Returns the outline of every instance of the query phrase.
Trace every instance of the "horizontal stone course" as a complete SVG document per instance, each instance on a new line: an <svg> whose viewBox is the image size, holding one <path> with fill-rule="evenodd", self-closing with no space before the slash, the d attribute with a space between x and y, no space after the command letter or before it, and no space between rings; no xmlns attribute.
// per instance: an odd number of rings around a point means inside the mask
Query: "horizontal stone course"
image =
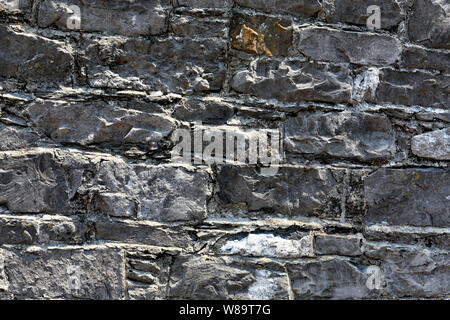
<svg viewBox="0 0 450 320"><path fill-rule="evenodd" d="M189 250L192 246L192 239L189 230L184 230L180 228L166 227L158 225L142 223L138 223L131 221L99 221L95 223L95 237L99 240L104 240L135 244L140 244L165 247L176 247Z"/></svg>
<svg viewBox="0 0 450 320"><path fill-rule="evenodd" d="M169 136L176 126L176 122L163 114L149 114L135 110L127 110L101 101L83 102L47 101L38 101L31 104L24 112L30 119L34 126L42 131L56 142L79 144L87 146L92 145L105 145L110 147L129 144L142 145L149 150L158 150L158 143Z"/></svg>
<svg viewBox="0 0 450 320"><path fill-rule="evenodd" d="M60 153L56 150L48 149L44 151L37 151L24 154L19 152L9 153L0 153L1 168L0 173L0 203L5 203L7 208L14 213L51 213L68 214L79 211L84 212L88 209L88 205L84 203L78 203L75 198L87 193L94 194L101 192L121 192L140 205L134 209L139 219L150 219L158 221L173 221L200 220L206 218L206 202L210 192L208 178L208 174L200 171L194 172L178 166L129 165L121 160L96 158L94 154ZM93 208L107 215L117 215L105 204L94 202ZM82 185L83 179L90 172L94 172L95 178L92 185ZM189 185L175 184L166 184L174 178L183 180ZM124 206L114 210L128 210L128 202L116 202Z"/></svg>
<svg viewBox="0 0 450 320"><path fill-rule="evenodd" d="M131 300L188 299L267 300L278 299L449 299L450 191L449 184L449 6L447 0L187 0L111 0L107 1L53 0L18 0L0 0L0 299L102 299ZM225 150L245 148L245 153L222 163L219 147L200 161L200 148L219 146L221 142L222 133ZM191 135L191 153L174 158L180 128ZM380 28L370 28L368 6L380 6ZM269 167L262 154L261 138L280 138L266 150L273 156ZM203 129L202 142L192 138ZM80 25L76 24L77 5L80 10ZM258 150L250 150L256 140Z"/></svg>
<svg viewBox="0 0 450 320"><path fill-rule="evenodd" d="M81 63L90 86L97 88L130 89L144 91L157 91L177 93L189 93L211 91L216 91L222 88L225 75L225 65L224 67L226 41L218 39L195 39L183 38L179 39L169 38L158 38L153 40L112 38L95 38L84 41L83 50L81 57Z"/></svg>
<svg viewBox="0 0 450 320"><path fill-rule="evenodd" d="M90 225L76 217L56 217L52 216L40 217L20 217L9 215L4 215L0 217L0 228L1 232L0 243L8 245L19 244L27 245L32 244L80 244L85 242L91 238L91 232Z"/></svg>
<svg viewBox="0 0 450 320"><path fill-rule="evenodd" d="M321 10L321 6L320 1L316 0L307 0L303 1L289 0L269 0L265 1L251 0L235 0L236 4L245 8L250 8L259 10L270 13L277 13L290 14L301 17L310 17L316 15Z"/></svg>
<svg viewBox="0 0 450 320"><path fill-rule="evenodd" d="M424 69L437 70L448 73L450 70L450 53L447 51L436 51L428 49L415 45L409 46L404 46L402 52L402 58L401 65L409 69Z"/></svg>
<svg viewBox="0 0 450 320"><path fill-rule="evenodd" d="M352 256L357 256L362 255L362 245L363 239L361 235L352 235L348 236L340 235L317 234L314 238L314 249L316 254L321 255L329 255Z"/></svg>
<svg viewBox="0 0 450 320"><path fill-rule="evenodd" d="M77 0L65 0L61 1L45 0L38 5L38 25L43 28L54 25L63 30L72 30L71 19L77 14L72 10L71 6L77 6L80 10L80 21L79 30L86 32L102 32L129 36L150 35L157 35L166 32L168 28L167 24L169 12L171 8L170 0L147 0L131 1L115 0L102 3L90 2L89 3ZM120 11L120 15L116 14Z"/></svg>

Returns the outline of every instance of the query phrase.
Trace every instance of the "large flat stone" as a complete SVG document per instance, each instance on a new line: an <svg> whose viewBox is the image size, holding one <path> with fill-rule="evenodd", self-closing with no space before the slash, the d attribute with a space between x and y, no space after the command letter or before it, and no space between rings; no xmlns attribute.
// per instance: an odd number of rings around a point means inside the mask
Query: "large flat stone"
<svg viewBox="0 0 450 320"><path fill-rule="evenodd" d="M299 52L316 61L325 61L341 63L350 63L363 65L384 66L392 64L398 60L400 54L401 46L400 41L390 36L366 33L336 30L328 28L318 27L307 27L298 29L296 42L294 45Z"/></svg>
<svg viewBox="0 0 450 320"><path fill-rule="evenodd" d="M151 35L157 35L166 32L168 28L167 23L169 12L171 8L170 4L170 0L115 0L103 2L88 2L77 0L65 0L61 1L45 0L38 5L38 25L43 28L54 25L63 30L68 30L74 28L68 23L68 19L74 15L69 7L75 5L80 8L81 14L81 21L79 30L85 32L103 32L128 36Z"/></svg>
<svg viewBox="0 0 450 320"><path fill-rule="evenodd" d="M390 29L398 25L405 17L405 13L402 7L404 1L394 0L373 0L369 3L358 0L322 0L325 14L325 20L330 22L355 24L363 26L367 26L367 20L370 16L367 12L368 5L377 5L380 9L381 12L380 19L382 29Z"/></svg>
<svg viewBox="0 0 450 320"><path fill-rule="evenodd" d="M446 169L387 169L383 168L378 170L366 178L364 182L365 196L368 207L368 211L365 217L366 223L370 224L386 222L391 225L400 225L423 226L446 227L450 226L450 171Z"/></svg>
<svg viewBox="0 0 450 320"><path fill-rule="evenodd" d="M440 51L436 50L428 49L415 45L411 45L403 47L402 54L401 64L407 68L412 69L425 69L438 70L449 73L450 69L450 53L447 51Z"/></svg>
<svg viewBox="0 0 450 320"><path fill-rule="evenodd" d="M329 65L295 61L259 60L255 60L250 65L236 70L231 81L231 88L240 93L247 94L257 97L267 99L277 99L284 102L311 101L316 101L340 103L350 102L351 98L351 90L349 74L345 68L338 66L329 66Z"/></svg>
<svg viewBox="0 0 450 320"><path fill-rule="evenodd" d="M329 258L316 261L288 264L287 268L291 284L295 299L322 299L326 298L330 299L358 299L371 297L371 293L369 289L366 285L368 275L364 272L365 266L359 266L343 258Z"/></svg>
<svg viewBox="0 0 450 320"><path fill-rule="evenodd" d="M68 179L61 163L56 158L52 151L45 152L31 152L27 153L17 152L0 152L0 203L4 203L11 212L18 213L66 213L70 211L70 203L71 192L77 185Z"/></svg>
<svg viewBox="0 0 450 320"><path fill-rule="evenodd" d="M295 117L291 117L286 120L284 147L287 152L297 154L324 155L368 161L380 159L389 159L395 150L395 135L391 124L387 117L383 115L377 115L365 113L354 113L350 112L332 113L316 112L318 113L300 113Z"/></svg>
<svg viewBox="0 0 450 320"><path fill-rule="evenodd" d="M399 71L388 68L384 68L380 70L379 83L374 97L368 100L375 103L414 105L428 106L431 107L448 108L448 99L450 91L450 78L447 74L439 75L435 75L421 71Z"/></svg>
<svg viewBox="0 0 450 320"><path fill-rule="evenodd" d="M101 164L95 183L100 191L117 192L129 195L130 199L135 199L139 206L136 210L138 218L147 220L162 221L182 221L201 220L206 217L206 203L211 191L208 174L203 171L192 171L182 167L167 165L151 165L139 164L133 165L118 161L106 161Z"/></svg>
<svg viewBox="0 0 450 320"><path fill-rule="evenodd" d="M429 250L428 248L408 246L404 245L400 246L394 246L384 243L380 244L376 243L368 243L365 248L365 255L372 261L380 261L380 267L383 286L380 292L383 296L391 299L406 298L429 298L436 299L449 298L450 279L449 276L450 258L448 250Z"/></svg>
<svg viewBox="0 0 450 320"><path fill-rule="evenodd" d="M101 220L95 222L95 235L97 240L104 241L104 240L125 243L164 247L176 247L188 250L192 247L192 239L188 231L178 227L165 227L162 225L149 224L145 222L121 221L109 221Z"/></svg>
<svg viewBox="0 0 450 320"><path fill-rule="evenodd" d="M256 168L243 166L220 166L217 177L220 188L219 195L226 204L241 204L248 210L252 211L257 210L266 210L271 211L275 214L291 215L295 216L300 215L312 215L325 212L326 205L338 196L339 183L333 175L331 170L324 168L302 168L280 167L277 174L273 176L265 176L259 173Z"/></svg>
<svg viewBox="0 0 450 320"><path fill-rule="evenodd" d="M57 142L78 144L86 146L91 145L119 146L129 144L140 145L149 150L157 150L159 142L168 137L175 128L175 121L162 114L150 114L135 110L124 109L119 106L101 101L86 102L46 101L41 100L30 105L25 111L36 128L40 130Z"/></svg>
<svg viewBox="0 0 450 320"><path fill-rule="evenodd" d="M259 300L272 299L287 299L289 296L287 278L283 272L268 270L260 265L258 271L251 267L236 263L231 259L227 257L193 256L181 256L176 258L175 263L173 264L170 278L168 296L169 299L185 299L214 300L219 299L223 300L232 299L255 299Z"/></svg>
<svg viewBox="0 0 450 320"><path fill-rule="evenodd" d="M8 292L18 299L30 298L39 299L125 299L125 271L123 254L118 250L104 247L78 248L69 249L57 248L31 247L22 251L13 248L3 249L4 259L4 271L7 277L9 287ZM77 280L71 281L75 276L78 281L79 287L77 287Z"/></svg>

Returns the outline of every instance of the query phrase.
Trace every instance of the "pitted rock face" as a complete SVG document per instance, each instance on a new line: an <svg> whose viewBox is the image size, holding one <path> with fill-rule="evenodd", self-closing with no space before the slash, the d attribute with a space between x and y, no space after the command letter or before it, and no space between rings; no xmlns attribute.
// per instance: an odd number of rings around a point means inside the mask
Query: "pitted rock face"
<svg viewBox="0 0 450 320"><path fill-rule="evenodd" d="M149 0L0 0L0 299L259 299L450 299L450 180L450 94L449 0Z"/></svg>

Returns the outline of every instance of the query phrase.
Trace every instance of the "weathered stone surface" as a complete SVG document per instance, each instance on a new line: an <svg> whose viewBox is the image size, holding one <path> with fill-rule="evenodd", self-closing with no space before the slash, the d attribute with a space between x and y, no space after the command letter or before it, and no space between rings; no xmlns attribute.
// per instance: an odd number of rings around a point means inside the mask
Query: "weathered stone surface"
<svg viewBox="0 0 450 320"><path fill-rule="evenodd" d="M36 242L38 235L38 222L32 220L18 219L11 217L0 216L0 245L9 244L32 244Z"/></svg>
<svg viewBox="0 0 450 320"><path fill-rule="evenodd" d="M4 295L6 296L9 294L4 294L5 291L7 291L9 286L7 277L4 270L5 268L4 263L5 265L5 260L4 253L3 249L0 248L0 298L1 296L3 300L4 299Z"/></svg>
<svg viewBox="0 0 450 320"><path fill-rule="evenodd" d="M260 98L271 99L277 99L284 102L304 101L343 102L349 102L351 97L351 89L348 71L339 66L330 66L322 64L294 61L259 60L255 60L248 67L236 70L231 82L231 86L236 92L253 95Z"/></svg>
<svg viewBox="0 0 450 320"><path fill-rule="evenodd" d="M308 234L298 240L286 239L270 233L265 234L261 233L257 233L255 234L249 234L244 238L236 240L229 240L220 248L220 252L224 254L238 254L244 256L266 257L289 258L296 258L304 256L312 256L312 239Z"/></svg>
<svg viewBox="0 0 450 320"><path fill-rule="evenodd" d="M28 13L31 8L31 0L0 0L0 12L4 10L5 11L9 13Z"/></svg>
<svg viewBox="0 0 450 320"><path fill-rule="evenodd" d="M421 247L403 246L388 246L384 244L370 243L366 245L365 254L369 259L382 261L381 266L381 270L382 280L384 284L381 292L386 296L393 298L407 298L411 297L438 298L449 298L450 281L449 276L450 259L449 252L440 250L432 251Z"/></svg>
<svg viewBox="0 0 450 320"><path fill-rule="evenodd" d="M320 11L321 7L320 1L316 0L306 0L302 1L292 0L268 0L264 1L254 0L236 0L235 2L242 7L258 9L259 10L270 13L282 13L291 14L302 17L313 16L317 14Z"/></svg>
<svg viewBox="0 0 450 320"><path fill-rule="evenodd" d="M117 146L129 144L140 145L149 150L158 150L158 143L169 136L176 126L174 120L162 114L149 114L135 110L128 110L100 101L96 101L87 103L59 101L38 101L30 105L25 111L34 125L54 140L61 143L72 143L84 145L94 145L103 144L107 146Z"/></svg>
<svg viewBox="0 0 450 320"><path fill-rule="evenodd" d="M347 180L347 185L345 201L345 218L358 223L362 225L367 209L367 203L365 200L365 192L364 183L367 176L371 174L375 170L368 168L362 169L352 169L347 171L345 179Z"/></svg>
<svg viewBox="0 0 450 320"><path fill-rule="evenodd" d="M364 229L364 235L365 239L373 241L399 243L415 245L420 245L424 247L438 247L436 248L446 249L450 247L450 232L449 228L418 227L406 226L390 226L379 224L368 226Z"/></svg>
<svg viewBox="0 0 450 320"><path fill-rule="evenodd" d="M438 110L432 111L425 110L420 112L419 112L415 115L418 120L427 121L443 121L447 123L450 123L450 110L436 109Z"/></svg>
<svg viewBox="0 0 450 320"><path fill-rule="evenodd" d="M71 249L31 247L23 252L13 248L3 249L5 265L4 270L9 282L9 292L19 299L31 296L36 299L121 299L125 298L125 289L124 258L122 253L118 250L104 247L76 248ZM72 280L77 274L80 287L77 289L72 286L78 282Z"/></svg>
<svg viewBox="0 0 450 320"><path fill-rule="evenodd" d="M224 0L220 1L212 0L173 0L173 3L174 7L186 7L194 9L203 8L227 8L231 6L233 0Z"/></svg>
<svg viewBox="0 0 450 320"><path fill-rule="evenodd" d="M387 169L381 168L366 178L364 183L365 189L365 198L368 204L368 211L365 218L367 224L379 223L386 222L391 225L400 225L423 226L446 227L450 225L450 171L447 169Z"/></svg>
<svg viewBox="0 0 450 320"><path fill-rule="evenodd" d="M139 205L136 216L140 219L159 221L182 221L201 220L206 217L206 201L210 194L209 178L207 173L202 171L190 171L182 167L167 165L148 165L142 164L132 165L118 161L108 161L101 164L95 183L101 191L118 192L128 195L130 199L134 199Z"/></svg>
<svg viewBox="0 0 450 320"><path fill-rule="evenodd" d="M0 203L6 204L7 208L11 211L17 213L59 213L68 212L70 208L69 201L71 196L70 191L74 187L73 182L68 180L62 167L51 151L46 152L32 152L28 153L16 152L0 152Z"/></svg>
<svg viewBox="0 0 450 320"><path fill-rule="evenodd" d="M326 21L355 24L363 26L366 26L369 15L367 13L367 9L369 5L376 5L380 7L381 29L390 29L396 26L404 19L405 15L404 11L402 7L403 1L395 0L372 0L369 4L366 2L358 0L323 0L324 13Z"/></svg>
<svg viewBox="0 0 450 320"><path fill-rule="evenodd" d="M137 206L136 201L129 196L125 194L118 192L99 192L95 197L93 201L94 208L105 214L112 216L119 217L134 217L137 210Z"/></svg>
<svg viewBox="0 0 450 320"><path fill-rule="evenodd" d="M80 244L90 239L91 235L90 225L81 219L77 217L49 216L34 217L28 216L0 215L0 244L4 245L21 244L25 245L28 244Z"/></svg>
<svg viewBox="0 0 450 320"><path fill-rule="evenodd" d="M337 195L339 183L333 176L331 170L324 168L302 168L280 167L277 174L273 176L265 176L258 173L256 168L243 166L220 166L217 177L220 188L219 195L226 204L240 204L245 206L247 210L267 210L272 211L276 214L280 213L286 215L312 215L323 209L329 201L332 201Z"/></svg>
<svg viewBox="0 0 450 320"><path fill-rule="evenodd" d="M0 78L9 77L13 77L21 80L58 82L70 79L70 72L72 71L74 60L71 47L63 42L52 40L39 36L25 32L20 26L14 25L0 25Z"/></svg>
<svg viewBox="0 0 450 320"><path fill-rule="evenodd" d="M164 252L155 254L141 251L143 250L134 250L136 251L127 252L127 284L128 294L131 299L142 300L157 300L166 298L167 282L168 284L170 273L170 267L173 261L174 257Z"/></svg>
<svg viewBox="0 0 450 320"><path fill-rule="evenodd" d="M433 107L448 108L448 102L450 83L450 77L446 75L434 75L420 71L398 71L387 68L380 69L380 79L375 98L370 101L377 103L412 105L419 105Z"/></svg>
<svg viewBox="0 0 450 320"><path fill-rule="evenodd" d="M50 216L39 219L39 243L48 244L81 244L87 242L92 238L93 230L91 223L87 222L81 218L76 216L66 217L60 217Z"/></svg>
<svg viewBox="0 0 450 320"><path fill-rule="evenodd" d="M422 44L429 47L436 48L450 49L450 34L449 30L450 20L450 7L447 0L415 0L412 8L413 12L408 22L408 33L411 40Z"/></svg>
<svg viewBox="0 0 450 320"><path fill-rule="evenodd" d="M114 37L104 37L86 40L82 57L82 65L85 71L89 85L96 88L106 88L127 89L183 93L201 92L221 89L225 76L225 68L224 63L225 57L226 41L218 39L208 39L204 40L184 38L156 39L149 40L139 39L126 39Z"/></svg>
<svg viewBox="0 0 450 320"><path fill-rule="evenodd" d="M400 41L390 36L356 32L334 30L329 28L315 27L305 27L298 30L296 42L294 46L299 52L316 61L344 62L363 65L375 65L384 66L392 64L398 60L400 54L401 46Z"/></svg>
<svg viewBox="0 0 450 320"><path fill-rule="evenodd" d="M23 149L29 147L34 147L39 139L39 135L34 132L28 128L6 126L0 123L0 151Z"/></svg>
<svg viewBox="0 0 450 320"><path fill-rule="evenodd" d="M107 240L128 243L141 244L165 247L175 247L189 249L192 245L192 239L188 232L176 227L165 227L158 224L151 224L144 222L122 221L102 221L104 220L95 222L95 235L97 240Z"/></svg>
<svg viewBox="0 0 450 320"><path fill-rule="evenodd" d="M313 299L322 298L345 299L358 299L370 297L370 291L366 285L368 275L362 271L367 267L355 265L349 261L342 258L331 258L321 260L288 265L287 268L293 292L296 299Z"/></svg>
<svg viewBox="0 0 450 320"><path fill-rule="evenodd" d="M401 61L402 65L407 68L414 69L429 69L438 70L446 72L449 72L450 68L450 54L449 52L429 50L415 45L411 45L409 46L405 46L402 51L402 57Z"/></svg>
<svg viewBox="0 0 450 320"><path fill-rule="evenodd" d="M60 1L46 0L41 2L38 8L38 23L40 27L47 27L51 25L55 25L59 28L66 30L75 28L70 25L70 18L73 17L73 12L70 7L74 5L79 6L81 13L81 17L80 30L84 32L104 32L129 36L146 35L157 35L167 31L167 23L170 6L170 0L140 0L136 1L128 0L115 0L103 2L86 2L78 0L66 0Z"/></svg>
<svg viewBox="0 0 450 320"><path fill-rule="evenodd" d="M235 13L231 23L231 43L233 48L239 50L254 54L274 56L287 56L292 45L293 37L293 33L292 20L268 17L260 15L252 16Z"/></svg>
<svg viewBox="0 0 450 320"><path fill-rule="evenodd" d="M314 252L319 255L329 255L352 256L357 256L362 254L361 246L363 239L361 235L350 235L346 236L342 235L316 234L314 238Z"/></svg>
<svg viewBox="0 0 450 320"><path fill-rule="evenodd" d="M450 160L450 128L429 132L412 137L411 146L412 152L416 155L420 157L433 159L438 160Z"/></svg>
<svg viewBox="0 0 450 320"><path fill-rule="evenodd" d="M171 30L178 36L189 36L194 37L199 34L205 37L217 37L221 38L225 37L228 33L228 20L222 19L212 20L208 18L202 18L192 17L185 15L174 15L171 19L170 24Z"/></svg>
<svg viewBox="0 0 450 320"><path fill-rule="evenodd" d="M233 264L232 260L226 257L221 258L217 257L201 256L181 256L176 258L172 271L169 286L168 298L173 299L206 299L211 300L222 299L284 299L288 298L287 286L287 278L285 274L268 270L252 270Z"/></svg>
<svg viewBox="0 0 450 320"><path fill-rule="evenodd" d="M450 239L449 122L449 0L108 0L0 0L0 299L450 299ZM369 30L367 9L371 4L381 8L381 29ZM178 151L190 132L190 154ZM76 9L78 5L82 15L79 29L73 19ZM266 151L262 139L270 144Z"/></svg>
<svg viewBox="0 0 450 320"><path fill-rule="evenodd" d="M234 108L232 104L225 102L220 99L211 97L212 98L206 97L202 99L194 98L184 99L175 106L172 116L183 121L200 121L209 124L217 124L224 123L232 117L234 113Z"/></svg>
<svg viewBox="0 0 450 320"><path fill-rule="evenodd" d="M288 153L320 155L326 155L367 161L383 159L387 159L392 155L395 150L395 136L390 122L386 116L382 115L374 115L366 113L354 113L345 111L340 113L327 113L323 112L313 113L300 113L295 117L291 117L286 120L284 147Z"/></svg>

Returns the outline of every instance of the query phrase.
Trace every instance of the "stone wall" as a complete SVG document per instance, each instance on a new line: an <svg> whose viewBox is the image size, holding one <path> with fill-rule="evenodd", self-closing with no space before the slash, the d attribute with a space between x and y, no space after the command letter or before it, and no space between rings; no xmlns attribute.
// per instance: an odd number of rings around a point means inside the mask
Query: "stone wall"
<svg viewBox="0 0 450 320"><path fill-rule="evenodd" d="M447 0L247 0L20 0L15 8L8 0L0 0L0 299L54 298L89 299L338 299L450 298L450 129L449 122L450 5ZM211 130L226 129L236 134L279 129L282 143L281 163L275 175L263 174L260 163L180 163L172 160L173 134L180 128L193 128L199 124ZM366 26L368 4L381 7L381 28L372 30ZM81 9L81 25L75 30L67 24L76 5Z"/></svg>

